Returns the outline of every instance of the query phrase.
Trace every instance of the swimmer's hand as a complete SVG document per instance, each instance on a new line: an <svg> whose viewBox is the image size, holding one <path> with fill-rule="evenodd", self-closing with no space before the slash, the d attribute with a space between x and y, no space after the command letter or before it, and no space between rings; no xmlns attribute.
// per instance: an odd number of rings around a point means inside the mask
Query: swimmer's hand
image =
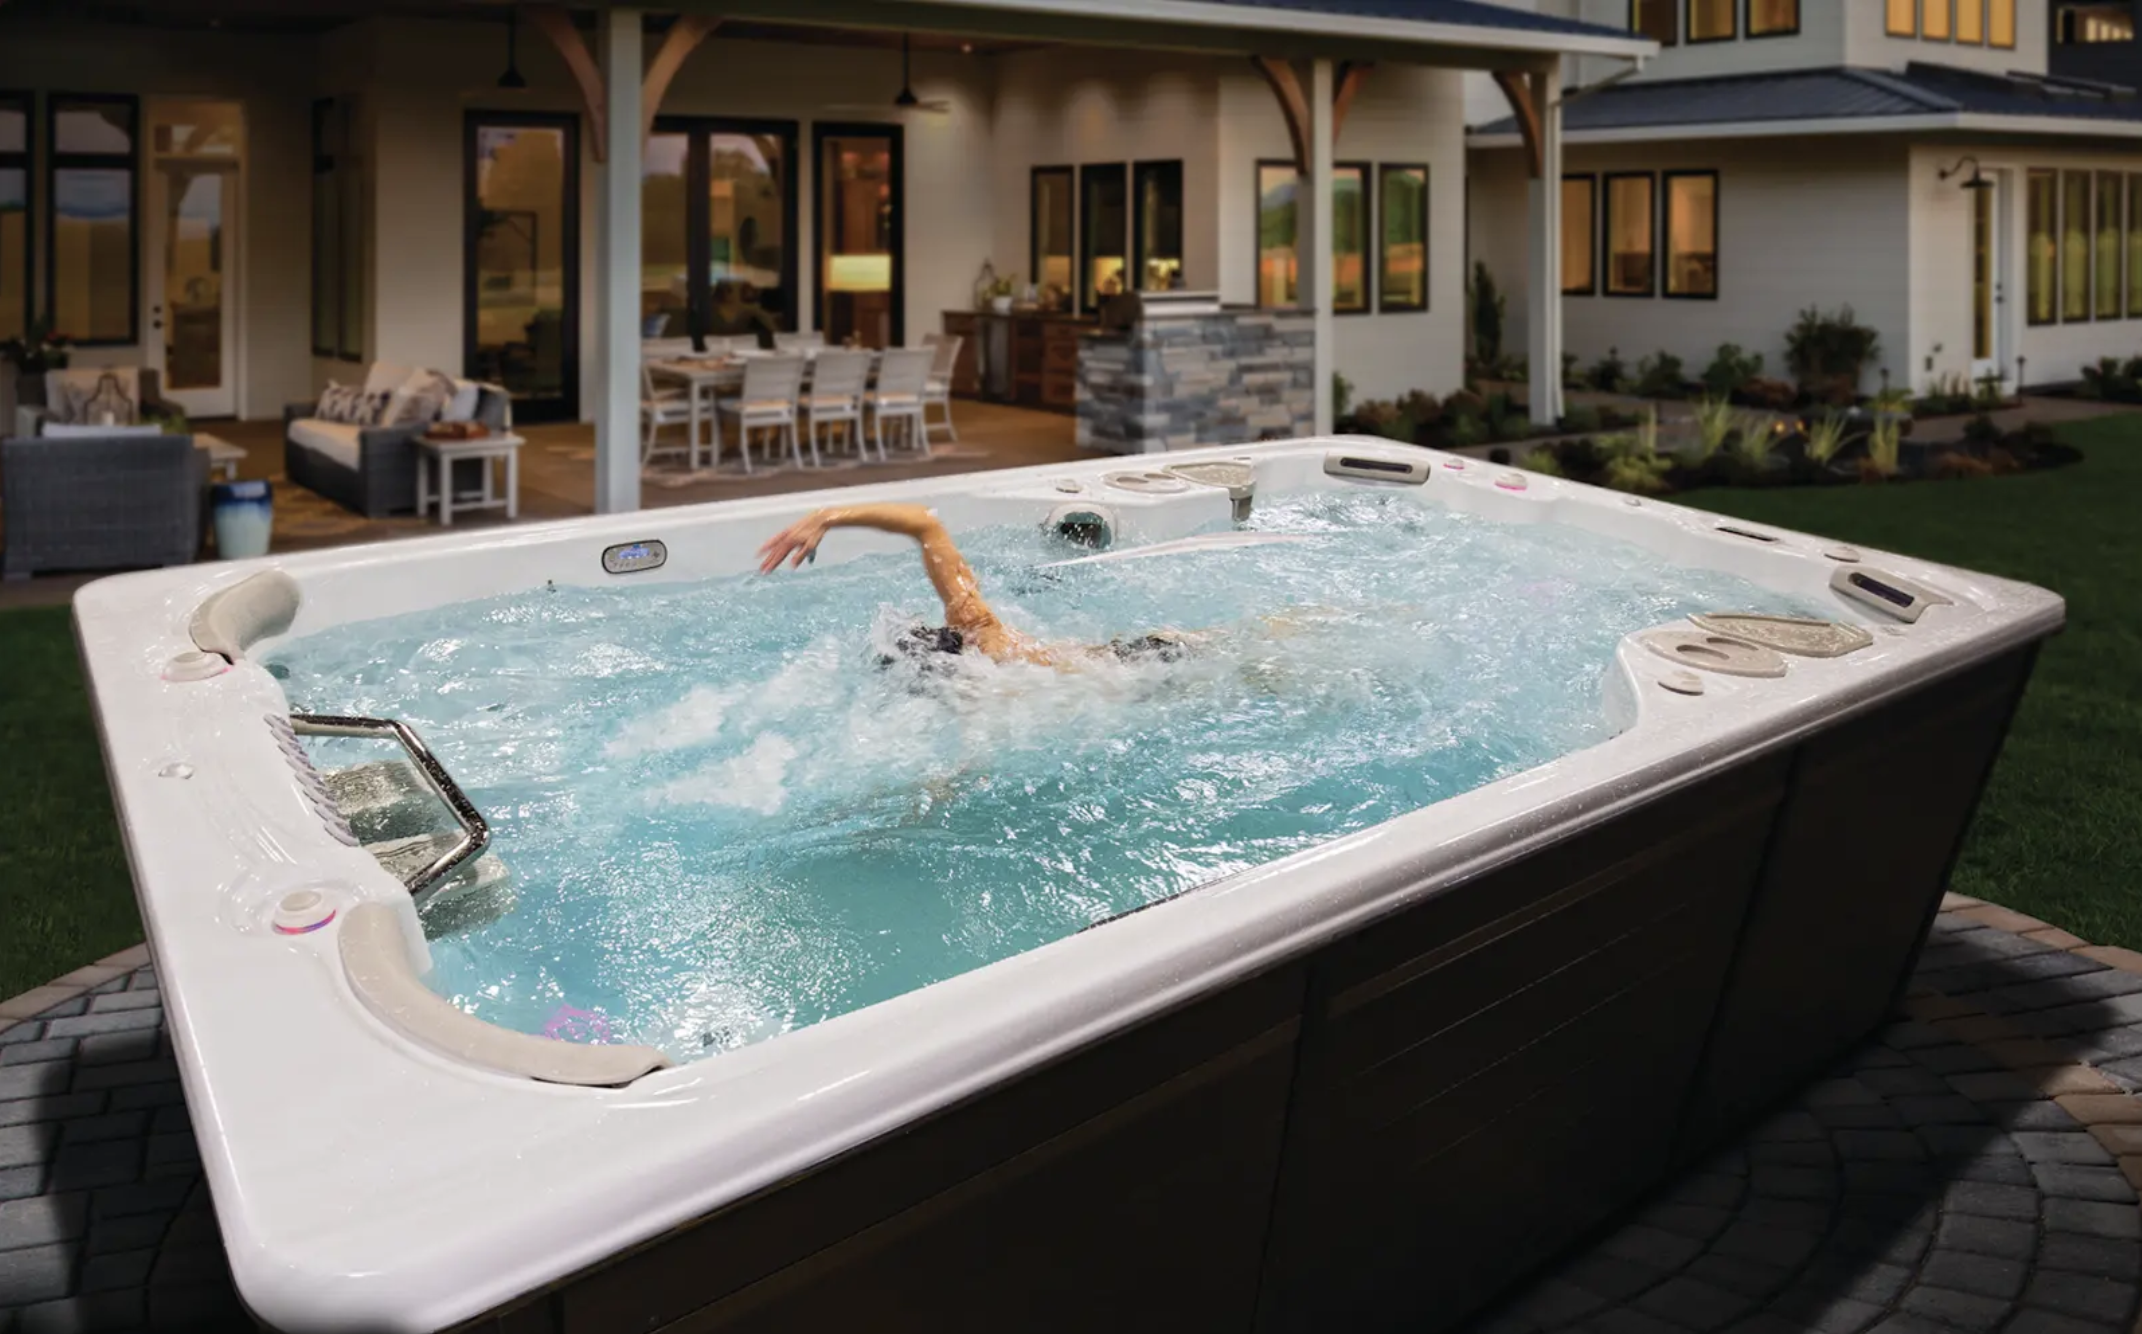
<svg viewBox="0 0 2142 1334"><path fill-rule="evenodd" d="M773 573L786 559L792 569L815 557L815 552L832 524L828 520L828 511L821 510L800 520L771 539L760 548L760 574Z"/></svg>

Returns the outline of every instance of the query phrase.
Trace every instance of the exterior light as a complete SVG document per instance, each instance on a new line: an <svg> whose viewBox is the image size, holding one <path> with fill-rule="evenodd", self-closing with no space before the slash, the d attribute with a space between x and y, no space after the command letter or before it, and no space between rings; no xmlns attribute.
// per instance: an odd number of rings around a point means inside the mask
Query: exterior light
<svg viewBox="0 0 2142 1334"><path fill-rule="evenodd" d="M507 68L497 81L497 86L503 89L524 89L528 86L525 78L517 69L517 9L508 8L508 61Z"/></svg>
<svg viewBox="0 0 2142 1334"><path fill-rule="evenodd" d="M1937 178L1945 181L1961 173L1966 162L1971 166L1971 176L1960 185L1963 190L1976 192L1994 189L1994 183L1983 176L1978 160L1972 155L1965 155L1952 166L1938 172Z"/></svg>

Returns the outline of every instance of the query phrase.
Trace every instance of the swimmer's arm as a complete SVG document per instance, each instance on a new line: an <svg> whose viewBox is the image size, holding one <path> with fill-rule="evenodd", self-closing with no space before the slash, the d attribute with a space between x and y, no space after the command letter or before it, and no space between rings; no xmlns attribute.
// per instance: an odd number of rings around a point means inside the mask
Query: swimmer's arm
<svg viewBox="0 0 2142 1334"><path fill-rule="evenodd" d="M862 527L914 538L921 547L924 567L945 608L948 625L967 633L998 624L996 616L979 592L978 580L946 528L927 507L909 504L877 504L820 509L776 536L761 548L761 573L771 573L786 559L793 569L811 557L827 532L836 527Z"/></svg>

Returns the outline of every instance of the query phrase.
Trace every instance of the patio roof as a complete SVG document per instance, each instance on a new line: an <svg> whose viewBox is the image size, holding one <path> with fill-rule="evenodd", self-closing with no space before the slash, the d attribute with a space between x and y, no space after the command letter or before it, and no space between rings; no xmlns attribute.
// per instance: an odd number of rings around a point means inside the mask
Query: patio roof
<svg viewBox="0 0 2142 1334"><path fill-rule="evenodd" d="M1711 78L1631 83L1566 102L1564 129L1568 142L1624 142L1643 139L1947 129L2123 136L2142 136L2142 100L2130 88L2017 74L1999 75L1915 62L1899 72L1843 67ZM1474 131L1475 147L1516 146L1520 141L1515 122L1507 117Z"/></svg>

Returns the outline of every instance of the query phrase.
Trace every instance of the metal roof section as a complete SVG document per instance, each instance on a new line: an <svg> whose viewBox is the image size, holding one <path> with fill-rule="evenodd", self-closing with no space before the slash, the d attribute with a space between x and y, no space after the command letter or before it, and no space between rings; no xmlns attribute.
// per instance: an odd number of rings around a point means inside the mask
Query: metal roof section
<svg viewBox="0 0 2142 1334"><path fill-rule="evenodd" d="M1577 143L1592 135L1628 140L1630 131L1675 131L1678 138L1695 129L1791 124L1822 133L1822 122L1853 122L1853 128L1882 129L1881 120L1897 119L1896 128L1979 128L1984 118L2041 123L2002 127L2076 133L2099 132L2087 123L2098 122L2106 133L2142 133L2142 101L2133 89L2087 81L2023 74L1998 75L1914 62L1899 73L1846 67L1623 84L1566 102L1563 132ZM1518 142L1514 119L1504 118L1473 131L1474 143L1494 147L1494 141Z"/></svg>

